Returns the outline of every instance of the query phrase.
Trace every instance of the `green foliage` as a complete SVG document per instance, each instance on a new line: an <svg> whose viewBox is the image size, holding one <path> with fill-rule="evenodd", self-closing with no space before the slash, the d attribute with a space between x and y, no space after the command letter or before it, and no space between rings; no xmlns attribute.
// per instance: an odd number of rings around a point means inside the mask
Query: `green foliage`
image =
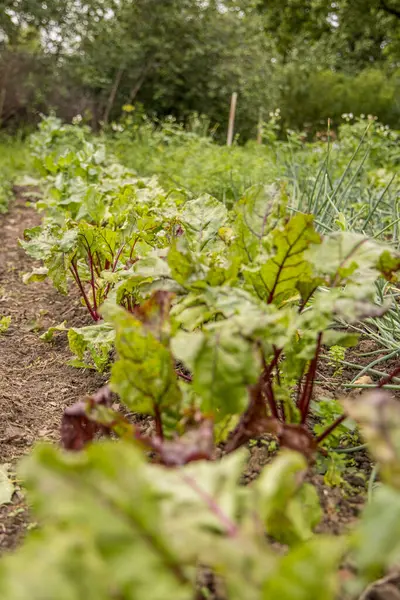
<svg viewBox="0 0 400 600"><path fill-rule="evenodd" d="M40 337L41 341L49 342L53 341L54 337L54 335L58 332L62 332L66 331L66 321L63 321L63 322L55 326L53 326L47 329Z"/></svg>
<svg viewBox="0 0 400 600"><path fill-rule="evenodd" d="M380 477L382 483L373 494L372 502L367 506L354 543L355 549L355 556L360 573L365 581L373 580L381 576L397 564L400 550L398 540L398 518L400 507L400 495L399 491L400 481L400 412L398 402L386 392L381 390L375 390L359 398L344 403L345 408L352 417L356 419L360 426L362 434L367 441L371 452L378 464ZM388 382L399 370L395 369L388 378Z"/></svg>
<svg viewBox="0 0 400 600"><path fill-rule="evenodd" d="M0 334L5 333L6 333L11 323L12 318L10 317L12 316L3 316L1 317L0 318Z"/></svg>
<svg viewBox="0 0 400 600"><path fill-rule="evenodd" d="M63 118L118 129L117 119L122 109L135 125L147 114L155 124L170 115L199 132L205 124L190 117L194 113L204 115L212 125L214 136L225 140L230 95L234 90L240 95L235 127L242 140L255 139L257 123L280 106L283 128L320 131L329 116L338 126L341 113L377 114L383 123L399 127L398 70L400 47L398 30L399 14L395 0L341 0L333 5L319 0L223 0L204 3L190 0L170 0L160 6L158 0L123 0L117 4L111 0L89 0L83 14L75 4L54 0L51 7L25 0L10 8L7 2L2 1L0 22L1 122L10 129L37 121L37 114L55 109ZM174 123L164 128L163 136L170 139Z"/></svg>
<svg viewBox="0 0 400 600"><path fill-rule="evenodd" d="M340 0L333 5L319 0L285 0L281 2L277 0L261 0L257 3L264 16L264 23L268 32L276 37L278 49L287 60L293 50L302 47L320 45L328 55L324 59L330 61L330 66L339 67L343 70L361 68L371 62L392 64L399 51L398 23L400 19L400 12L395 2L375 0L370 0L366 3L362 0L355 0L350 3ZM379 45L385 40L383 46Z"/></svg>
<svg viewBox="0 0 400 600"><path fill-rule="evenodd" d="M42 260L44 266L25 277L27 281L49 277L60 291L67 294L71 275L95 324L68 332L70 347L77 358L70 364L107 370L114 341L118 356L112 370L112 385L129 409L155 417L158 436L185 431L185 415L199 413L217 424L217 438L227 438L230 450L263 432L276 434L280 443L312 456L319 441L338 442L341 429L325 440L324 432L331 423L323 415L315 439L304 427L308 419L319 356L323 346L347 347L357 344L357 336L334 329L337 322L354 323L384 314L388 306L375 306L375 283L381 275L394 282L400 261L391 247L343 229L323 235L317 232L313 215L291 213L286 185L251 186L229 212L224 203L206 194L196 198L180 191L165 192L154 179L144 181L111 160L98 140L92 140L84 129L63 125L54 117L44 121L33 143L44 176L43 197L36 205L45 215L42 225L26 232L22 245L33 258ZM333 422L340 416L333 404L326 411ZM184 384L176 364L183 366ZM63 143L68 144L68 153L63 152Z"/></svg>
<svg viewBox="0 0 400 600"><path fill-rule="evenodd" d="M334 368L334 375L335 377L339 375L343 372L343 366L342 361L344 361L346 349L340 346L331 346L328 352L329 359L328 364Z"/></svg>
<svg viewBox="0 0 400 600"><path fill-rule="evenodd" d="M102 312L107 320L114 326L116 334L115 345L119 356L112 368L111 385L130 410L141 413L150 414L159 419L163 413L170 416L170 412L178 412L181 402L181 394L175 374L174 365L168 346L168 338L163 331L159 330L156 335L140 321L120 308L110 305L105 305Z"/></svg>
<svg viewBox="0 0 400 600"><path fill-rule="evenodd" d="M163 247L175 236L177 209L183 198L181 193L167 194L152 180L142 180L108 158L101 143L87 139L87 130L74 126L62 125L58 119L51 117L42 122L39 132L31 139L37 163L41 171L43 195L36 205L45 215L42 224L24 232L24 239L20 243L31 257L42 262L42 266L25 275L23 280L27 283L49 278L61 293L67 294L70 280L75 282L84 304L95 323L100 320L99 308L110 295L131 311L142 298L141 289L146 283L146 265L157 257L150 255ZM79 332L75 328L69 331L70 347L79 359L73 363L82 367L85 352L89 352L92 361L99 370L107 367L112 338L93 332L88 326ZM136 266L139 257L143 262Z"/></svg>
<svg viewBox="0 0 400 600"><path fill-rule="evenodd" d="M107 599L112 594L122 598L192 598L199 565L204 565L218 573L229 599L270 597L271 591L283 590L286 599L309 598L333 598L336 587L332 576L345 547L341 540L330 540L330 552L323 551L328 540L314 540L296 543L285 557L280 557L267 542L261 524L277 526L274 515L279 515L286 535L292 531L303 538L303 529L316 521L312 503L303 507L300 494L303 488L297 477L305 467L304 459L293 453L284 454L262 475L262 479L245 488L237 485L246 455L239 453L215 463L198 463L175 471L146 463L141 453L133 444L108 442L94 445L79 455L66 455L50 447L38 447L30 458L25 460L22 473L30 492L37 518L45 523L39 530L31 533L22 549L3 560L0 569L0 591L10 600L24 598L29 589L30 598L77 598L85 594L88 598ZM285 571L296 568L297 576L290 586L282 580ZM44 567L50 576L43 579ZM25 577L18 577L22 567ZM47 551L51 546L51 560Z"/></svg>
<svg viewBox="0 0 400 600"><path fill-rule="evenodd" d="M193 375L192 389L201 399L200 409L207 414L213 414L216 421L231 415L240 414L244 409L247 402L247 389L249 385L256 383L260 370L260 360L251 344L241 335L225 327L209 331L189 333L181 332L173 340L172 349L176 357L189 367Z"/></svg>
<svg viewBox="0 0 400 600"><path fill-rule="evenodd" d="M101 323L95 326L94 325L78 328L70 328L68 331L68 339L70 348L77 358L70 361L70 365L78 367L93 367L102 373L109 366L110 360L109 356L115 339L115 335L114 330L104 323Z"/></svg>

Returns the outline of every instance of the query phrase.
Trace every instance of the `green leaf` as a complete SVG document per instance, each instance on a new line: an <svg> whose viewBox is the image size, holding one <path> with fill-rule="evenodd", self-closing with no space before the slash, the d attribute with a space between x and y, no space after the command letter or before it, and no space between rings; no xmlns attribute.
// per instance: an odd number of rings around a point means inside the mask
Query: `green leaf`
<svg viewBox="0 0 400 600"><path fill-rule="evenodd" d="M185 238L178 238L170 247L167 258L172 277L177 281L177 283L185 287L197 280L203 275L201 267L194 254L189 248Z"/></svg>
<svg viewBox="0 0 400 600"><path fill-rule="evenodd" d="M115 335L113 328L108 323L97 323L99 324L78 328L70 328L68 331L68 338L70 350L78 357L79 361L72 366L84 366L91 367L93 363L97 370L101 372L105 370L110 362L109 355L114 343ZM87 357L90 357L92 362L88 362Z"/></svg>
<svg viewBox="0 0 400 600"><path fill-rule="evenodd" d="M24 240L19 240L19 244L25 249L29 256L37 260L44 260L50 257L55 241L55 237L52 232L52 227L49 226L45 227L37 226L33 228L24 230Z"/></svg>
<svg viewBox="0 0 400 600"><path fill-rule="evenodd" d="M283 600L334 600L338 591L338 582L336 573L343 555L346 549L346 540L342 538L332 538L320 536L308 542L297 546L281 559L276 571L265 581L262 598L266 600L276 599Z"/></svg>
<svg viewBox="0 0 400 600"><path fill-rule="evenodd" d="M355 539L356 549L355 558L357 567L363 577L370 581L377 579L398 565L400 558L400 492L385 485L380 485L374 493L373 501L366 506L360 525L357 529Z"/></svg>
<svg viewBox="0 0 400 600"><path fill-rule="evenodd" d="M22 278L23 283L28 284L33 282L45 280L47 278L48 274L48 268L46 267L39 267L34 269L30 272L29 273L25 273Z"/></svg>
<svg viewBox="0 0 400 600"><path fill-rule="evenodd" d="M134 295L138 301L147 297L158 290L168 291L177 293L183 291L181 287L172 277L170 268L166 260L155 253L155 254L141 258L137 261L131 269L124 271L111 274L117 282L115 288L115 296L109 296L110 300L115 297L116 303L119 305L126 295ZM107 274L103 273L102 276L109 282L111 273L107 272Z"/></svg>
<svg viewBox="0 0 400 600"><path fill-rule="evenodd" d="M39 336L39 339L46 342L50 342L53 340L55 332L62 332L67 331L66 325L66 321L64 321L60 324L55 326L50 327L46 332Z"/></svg>
<svg viewBox="0 0 400 600"><path fill-rule="evenodd" d="M189 367L193 374L193 390L201 397L203 411L214 415L217 421L221 420L228 415L237 414L243 410L247 402L247 387L256 381L261 368L259 355L251 342L226 327L220 330L188 333L180 332L172 341L173 355Z"/></svg>
<svg viewBox="0 0 400 600"><path fill-rule="evenodd" d="M126 311L110 303L106 303L102 308L102 313L105 319L112 324L115 329L115 342L118 358L112 368L111 383L113 388L120 396L122 401L132 410L154 415L157 410L175 413L178 409L182 399L175 372L172 356L168 347L158 340L146 326Z"/></svg>
<svg viewBox="0 0 400 600"><path fill-rule="evenodd" d="M180 220L184 227L187 238L193 247L203 250L212 239L216 237L220 227L224 225L227 219L227 210L223 203L208 195L204 194L198 198L186 202L180 216Z"/></svg>
<svg viewBox="0 0 400 600"><path fill-rule="evenodd" d="M392 281L397 281L398 277L394 275L400 270L400 257L396 252L395 256L390 250L385 250L379 258L377 265L378 269L387 280Z"/></svg>
<svg viewBox="0 0 400 600"><path fill-rule="evenodd" d="M109 600L112 596L129 600L164 600L168 598L191 600L193 587L193 571L189 573L170 542L160 508L160 494L151 482L141 453L130 445L108 443L104 445L94 445L85 453L65 455L55 448L43 446L37 449L34 456L25 462L24 476L36 509L37 518L46 523L44 531L32 536L18 553L2 562L0 569L0 595L9 600L21 600L28 596L33 600L76 600L84 597L90 600Z"/></svg>
<svg viewBox="0 0 400 600"><path fill-rule="evenodd" d="M268 303L282 304L285 300L298 297L297 284L302 280L308 280L312 274L311 267L304 254L311 244L320 244L320 236L315 231L313 225L313 215L307 215L299 214L291 218L284 227L275 229L272 235L272 242L273 250L271 258L264 259L262 266L249 266L244 272L245 277L254 288L258 296Z"/></svg>
<svg viewBox="0 0 400 600"><path fill-rule="evenodd" d="M398 255L391 249L383 244L369 239L362 235L348 232L336 232L324 238L319 247L311 247L307 254L307 258L314 266L318 273L329 277L330 284L336 286L353 282L359 285L375 281L379 272L383 274L386 267L389 275L400 266Z"/></svg>
<svg viewBox="0 0 400 600"><path fill-rule="evenodd" d="M75 250L78 238L78 231L75 229L63 229L53 224L26 230L24 233L28 240L20 240L20 243L32 258L44 261L44 266L40 269L35 270L29 275L24 278L25 283L32 281L44 279L46 272L56 288L63 294L67 294L67 275L71 260Z"/></svg>
<svg viewBox="0 0 400 600"><path fill-rule="evenodd" d="M304 541L312 536L312 530L318 523L322 515L317 493L314 487L301 482L307 470L307 460L300 454L290 451L282 451L276 459L264 469L257 481L253 484L261 499L261 503L259 507L259 513L265 524L267 533L282 542L289 543Z"/></svg>
<svg viewBox="0 0 400 600"><path fill-rule="evenodd" d="M218 575L230 600L273 598L316 600L333 597L338 564L346 547L344 540L323 538L297 545L284 556L274 554L260 525L263 516L278 510L278 499L291 498L296 470L304 468L304 461L292 452L275 470L271 464L269 484L238 485L248 454L244 451L234 453L216 462L199 461L178 469L170 469L147 463L143 453L130 442L107 441L93 444L80 453L64 453L52 446L40 446L24 461L21 473L37 520L43 524L41 528L29 534L22 548L3 559L0 565L0 595L8 600L23 600L28 596L33 600L74 600L84 597L90 600L109 600L112 596L127 600L163 600L167 598L190 600L194 597L198 565L205 565ZM291 492L282 494L285 472L289 478L287 485ZM274 476L279 472L279 485L274 484ZM274 506L272 512L267 508L270 501ZM286 509L284 501L279 510Z"/></svg>
<svg viewBox="0 0 400 600"><path fill-rule="evenodd" d="M261 252L271 250L271 246L272 240L271 235L274 229L281 226L286 215L287 197L283 189L279 189L274 185L254 185L247 190L235 207L235 211L237 215L235 226L235 242L240 254L242 260L246 263L252 263Z"/></svg>
<svg viewBox="0 0 400 600"><path fill-rule="evenodd" d="M0 318L0 334L6 333L11 323L12 317L10 316L3 316L1 317Z"/></svg>
<svg viewBox="0 0 400 600"><path fill-rule="evenodd" d="M359 334L352 334L345 332L330 329L323 332L322 343L327 346L339 346L345 348L355 347L359 340Z"/></svg>

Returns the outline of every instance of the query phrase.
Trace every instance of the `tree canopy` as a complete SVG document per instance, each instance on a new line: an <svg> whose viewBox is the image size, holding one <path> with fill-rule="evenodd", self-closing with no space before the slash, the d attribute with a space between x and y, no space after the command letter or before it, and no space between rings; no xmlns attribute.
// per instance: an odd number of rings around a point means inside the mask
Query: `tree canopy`
<svg viewBox="0 0 400 600"><path fill-rule="evenodd" d="M238 124L244 138L253 135L260 114L281 107L283 123L291 127L317 126L323 119L334 118L355 106L363 112L373 112L373 98L380 94L382 98L376 104L380 118L395 127L400 125L399 89L400 85L400 10L393 0L276 0L85 0L0 0L0 121L4 127L31 121L40 112L55 110L66 120L81 112L96 126L118 117L124 104L140 102L149 116L164 117L171 114L183 120L194 112L206 114L212 122L225 125L231 92L239 92ZM363 96L351 87L356 76Z"/></svg>

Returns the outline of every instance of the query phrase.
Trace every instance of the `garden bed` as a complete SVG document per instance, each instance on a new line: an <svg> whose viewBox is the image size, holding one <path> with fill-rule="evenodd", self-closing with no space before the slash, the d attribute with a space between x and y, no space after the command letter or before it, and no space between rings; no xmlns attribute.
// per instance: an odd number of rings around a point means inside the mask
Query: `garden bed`
<svg viewBox="0 0 400 600"><path fill-rule="evenodd" d="M77 369L66 365L71 355L65 334L58 336L50 343L40 342L38 338L47 328L67 319L67 326L81 326L87 323L88 317L78 298L74 297L71 308L71 296L64 297L47 281L26 285L22 281L22 275L36 265L18 245L18 239L22 237L25 228L34 226L40 222L40 216L32 207L28 207L23 190L19 190L10 212L1 219L0 225L4 249L0 265L1 313L12 317L10 328L0 338L0 361L2 365L3 381L1 395L2 431L0 445L0 462L12 465L38 441L58 442L61 416L65 408L100 387L104 382L105 377L91 370ZM367 482L370 470L370 460L363 451L354 454L354 466L345 476L345 484L340 487L331 487L324 484L323 476L314 471L309 478L316 485L324 512L324 517L318 528L320 532L340 534L353 523L365 503ZM17 545L29 524L29 516L21 490L16 490L12 504L2 506L0 514L1 521L0 550L12 549ZM270 457L267 440L261 440L251 447L251 456L247 470L243 477L243 482L248 483L256 478ZM330 385L328 381L325 388L317 388L317 393L328 392Z"/></svg>
<svg viewBox="0 0 400 600"><path fill-rule="evenodd" d="M387 426L397 422L397 403L380 388L399 383L396 363L390 375L367 367L386 357L363 328L361 340L352 330L367 317L372 328L388 310L375 301L378 281L392 283L400 266L400 254L351 230L319 234L312 214L291 214L281 191L254 186L232 211L215 198L162 190L155 179L144 180L107 158L102 144L82 141L80 130L48 120L42 124L35 146L42 178L36 207L27 203L28 190L17 189L15 202L1 224L4 251L1 264L0 353L4 374L0 460L13 481L12 502L2 504L0 550L21 549L4 558L6 597L20 586L12 571L21 559L26 591L31 577L41 599L40 546L54 548L55 568L81 597L83 579L69 580L71 556L85 545L88 581L99 581L98 597L109 599L111 590L134 589L138 580L153 594L153 573L165 576L165 598L185 589L200 599L242 598L250 588L271 598L299 573L299 589L311 593L317 579L331 599L354 600L367 585L392 567L383 545L392 544L393 526L387 522L373 558L363 551L381 528L380 500L396 483L396 464L384 465L394 446ZM149 551L149 576L139 567L114 572L110 552L123 555L128 548L130 566L144 550ZM122 438L121 442L88 443L103 434ZM359 435L358 425L367 442L375 436L370 459ZM69 154L52 152L53 143L69 148ZM378 472L383 481L376 495L374 481ZM233 566L237 560L242 571L237 582ZM231 537L240 540L231 556ZM15 467L20 457L27 455L19 472ZM365 387L375 390L358 401ZM64 545L67 524L71 549ZM34 509L27 507L25 486ZM21 544L27 530L37 530ZM209 551L222 541L215 557ZM84 451L64 454L59 448ZM382 299L396 289L382 290ZM68 136L77 143L73 153ZM391 442L389 454L381 452ZM217 588L220 575L224 591Z"/></svg>

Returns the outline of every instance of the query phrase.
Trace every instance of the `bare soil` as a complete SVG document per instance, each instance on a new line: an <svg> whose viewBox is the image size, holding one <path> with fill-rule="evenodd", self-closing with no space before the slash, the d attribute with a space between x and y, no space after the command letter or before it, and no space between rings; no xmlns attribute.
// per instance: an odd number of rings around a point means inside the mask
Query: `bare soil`
<svg viewBox="0 0 400 600"><path fill-rule="evenodd" d="M38 338L47 328L66 320L68 326L79 326L88 323L87 316L77 297L63 297L48 281L25 285L22 281L22 275L38 265L28 257L18 243L25 229L40 224L40 215L31 207L27 207L27 199L20 190L8 214L0 217L0 316L11 316L11 324L7 332L0 335L0 464L10 464L12 469L17 459L29 451L30 447L39 440L58 441L60 418L65 407L99 388L104 382L104 377L93 371L70 367L66 364L71 357L65 333L61 334L51 343L42 342ZM28 525L29 517L22 493L17 491L12 504L0 506L0 551L16 547Z"/></svg>

